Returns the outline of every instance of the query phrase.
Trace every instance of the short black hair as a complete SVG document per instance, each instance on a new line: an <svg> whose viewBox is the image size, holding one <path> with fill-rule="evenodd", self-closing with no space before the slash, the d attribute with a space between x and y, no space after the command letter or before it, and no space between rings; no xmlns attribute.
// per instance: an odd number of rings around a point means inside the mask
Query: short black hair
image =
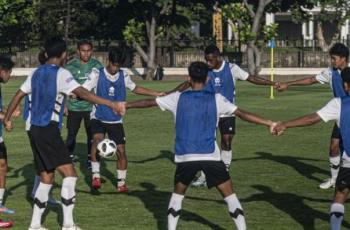
<svg viewBox="0 0 350 230"><path fill-rule="evenodd" d="M4 55L0 56L0 69L5 70L10 70L14 67L14 63L9 56L2 56Z"/></svg>
<svg viewBox="0 0 350 230"><path fill-rule="evenodd" d="M348 47L341 43L336 43L330 48L329 53L331 55L335 55L341 57L345 57L347 61L349 56L349 51Z"/></svg>
<svg viewBox="0 0 350 230"><path fill-rule="evenodd" d="M349 84L350 84L350 67L348 67L344 68L341 72L341 77L344 83L345 82Z"/></svg>
<svg viewBox="0 0 350 230"><path fill-rule="evenodd" d="M218 47L215 45L210 45L206 47L204 52L206 56L207 55L212 54L220 55L220 51Z"/></svg>
<svg viewBox="0 0 350 230"><path fill-rule="evenodd" d="M47 58L60 57L67 49L67 45L63 38L59 36L53 36L55 37L48 38L45 42L44 47Z"/></svg>
<svg viewBox="0 0 350 230"><path fill-rule="evenodd" d="M45 55L45 50L43 49L41 49L38 54L38 60L41 65L45 64L47 60L46 56Z"/></svg>
<svg viewBox="0 0 350 230"><path fill-rule="evenodd" d="M201 83L205 83L206 81L209 69L206 63L198 61L194 62L192 62L188 68L188 71L191 79L195 82Z"/></svg>
<svg viewBox="0 0 350 230"><path fill-rule="evenodd" d="M123 64L125 61L125 54L124 50L117 48L119 49L114 48L116 49L110 49L109 53L108 54L108 60L112 63Z"/></svg>
<svg viewBox="0 0 350 230"><path fill-rule="evenodd" d="M93 46L92 42L86 39L82 39L77 42L77 47L79 50L80 46L85 45L89 45L92 49L93 47Z"/></svg>

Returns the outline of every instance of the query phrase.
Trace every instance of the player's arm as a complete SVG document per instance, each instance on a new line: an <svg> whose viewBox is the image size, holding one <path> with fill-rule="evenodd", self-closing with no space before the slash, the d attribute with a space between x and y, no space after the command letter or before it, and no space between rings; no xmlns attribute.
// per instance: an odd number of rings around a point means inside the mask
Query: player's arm
<svg viewBox="0 0 350 230"><path fill-rule="evenodd" d="M11 131L13 127L12 128L11 118L13 113L19 105L19 104L23 97L27 96L25 95L28 95L21 90L18 90L15 95L12 99L8 106L7 110L5 114L3 122L6 130L9 131Z"/></svg>
<svg viewBox="0 0 350 230"><path fill-rule="evenodd" d="M159 92L149 89L139 86L136 86L132 91L133 93L141 95L152 96L156 97L159 96L163 96L164 94L163 92Z"/></svg>
<svg viewBox="0 0 350 230"><path fill-rule="evenodd" d="M238 108L234 111L234 114L241 119L248 122L257 124L264 125L270 127L274 125L274 122L270 120L259 117L259 116L249 112L244 111Z"/></svg>
<svg viewBox="0 0 350 230"><path fill-rule="evenodd" d="M269 80L264 78L253 75L249 75L247 79L246 80L254 84L259 85L268 85L272 86L276 85L276 82L272 81Z"/></svg>
<svg viewBox="0 0 350 230"><path fill-rule="evenodd" d="M301 86L310 85L314 84L318 82L315 76L307 78L305 78L293 81L285 82L280 82L277 88L277 90L282 91L287 90L289 86L297 85Z"/></svg>
<svg viewBox="0 0 350 230"><path fill-rule="evenodd" d="M173 89L169 91L166 92L167 95L178 91L178 92L182 92L189 88L190 86L190 85L189 81L185 81Z"/></svg>
<svg viewBox="0 0 350 230"><path fill-rule="evenodd" d="M140 99L142 100L130 101L132 102L127 102L125 106L127 108L125 109L138 108L146 108L156 106L158 105L156 101L156 99Z"/></svg>
<svg viewBox="0 0 350 230"><path fill-rule="evenodd" d="M113 102L109 100L99 97L89 91L83 87L82 86L78 86L80 87L75 88L72 92L80 98L81 98L92 103L101 105L105 105L113 109L114 112L122 115L125 113L124 102Z"/></svg>
<svg viewBox="0 0 350 230"><path fill-rule="evenodd" d="M320 116L316 113L311 114L307 115L295 119L283 122L278 123L273 129L273 133L277 135L281 135L285 129L289 128L298 127L309 126L317 123L321 121L322 120Z"/></svg>

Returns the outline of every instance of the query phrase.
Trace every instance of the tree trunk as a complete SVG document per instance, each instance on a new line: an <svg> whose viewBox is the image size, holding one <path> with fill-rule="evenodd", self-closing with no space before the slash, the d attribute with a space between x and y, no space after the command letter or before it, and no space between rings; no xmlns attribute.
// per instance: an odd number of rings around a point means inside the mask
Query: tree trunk
<svg viewBox="0 0 350 230"><path fill-rule="evenodd" d="M329 47L329 46L326 41L324 37L322 23L321 21L318 21L316 27L316 36L319 43L320 48L325 52L328 51Z"/></svg>

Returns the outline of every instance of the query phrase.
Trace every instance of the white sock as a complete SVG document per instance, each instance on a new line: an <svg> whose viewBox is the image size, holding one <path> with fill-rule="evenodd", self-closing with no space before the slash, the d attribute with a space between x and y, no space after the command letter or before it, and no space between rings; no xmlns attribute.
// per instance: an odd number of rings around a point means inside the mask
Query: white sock
<svg viewBox="0 0 350 230"><path fill-rule="evenodd" d="M46 205L51 187L52 187L52 184L45 184L41 182L40 182L38 187L35 193L34 200L33 213L31 222L30 227L33 228L40 228L41 226L41 220L43 212L45 211Z"/></svg>
<svg viewBox="0 0 350 230"><path fill-rule="evenodd" d="M335 157L329 157L331 173L331 177L332 181L334 181L335 182L338 175L339 170L340 166L340 155L339 155Z"/></svg>
<svg viewBox="0 0 350 230"><path fill-rule="evenodd" d="M34 199L36 191L40 183L40 177L39 175L35 175L35 177L32 191L31 195Z"/></svg>
<svg viewBox="0 0 350 230"><path fill-rule="evenodd" d="M125 183L126 178L127 170L117 170L117 185L118 187L124 185Z"/></svg>
<svg viewBox="0 0 350 230"><path fill-rule="evenodd" d="M3 205L3 199L5 191L5 188L0 188L0 205Z"/></svg>
<svg viewBox="0 0 350 230"><path fill-rule="evenodd" d="M200 171L200 175L197 180L200 181L206 181L206 177L204 172L202 171Z"/></svg>
<svg viewBox="0 0 350 230"><path fill-rule="evenodd" d="M61 193L62 202L63 214L63 227L71 227L74 225L73 216L73 212L75 200L75 194L76 196L75 189L77 178L78 177L65 177L63 180L62 184Z"/></svg>
<svg viewBox="0 0 350 230"><path fill-rule="evenodd" d="M344 205L339 203L334 203L331 205L330 212L330 219L331 229L334 230L340 230L345 210Z"/></svg>
<svg viewBox="0 0 350 230"><path fill-rule="evenodd" d="M226 151L227 150L222 150L221 153L221 158L225 165L227 170L229 169L232 159L232 150Z"/></svg>
<svg viewBox="0 0 350 230"><path fill-rule="evenodd" d="M93 178L100 178L100 162L96 161L95 163L95 161L91 161L92 175Z"/></svg>
<svg viewBox="0 0 350 230"><path fill-rule="evenodd" d="M227 203L230 215L234 221L238 230L244 230L246 229L246 225L245 218L244 216L242 207L235 193L232 194L224 198L225 202Z"/></svg>
<svg viewBox="0 0 350 230"><path fill-rule="evenodd" d="M169 202L168 211L167 210L168 222L168 230L175 230L177 225L178 219L179 219L182 206L182 202L184 198L184 195L176 194L177 193L172 193L172 196Z"/></svg>

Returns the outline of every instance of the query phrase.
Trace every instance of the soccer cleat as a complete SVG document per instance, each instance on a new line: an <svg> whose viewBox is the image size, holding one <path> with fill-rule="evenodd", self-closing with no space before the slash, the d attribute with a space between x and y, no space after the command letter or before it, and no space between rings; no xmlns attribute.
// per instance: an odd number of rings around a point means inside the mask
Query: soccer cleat
<svg viewBox="0 0 350 230"><path fill-rule="evenodd" d="M81 228L76 225L71 226L73 227L62 227L62 230L83 230Z"/></svg>
<svg viewBox="0 0 350 230"><path fill-rule="evenodd" d="M196 187L203 187L207 186L206 180L204 178L204 180L199 178L191 183L191 186Z"/></svg>
<svg viewBox="0 0 350 230"><path fill-rule="evenodd" d="M0 228L9 228L13 226L13 222L11 221L5 221L0 219Z"/></svg>
<svg viewBox="0 0 350 230"><path fill-rule="evenodd" d="M325 182L321 183L319 186L320 189L327 189L334 188L335 186L336 181L334 180L331 179L333 178L327 178L329 179L325 180Z"/></svg>
<svg viewBox="0 0 350 230"><path fill-rule="evenodd" d="M100 178L94 177L93 176L92 183L92 187L97 190L101 188L101 182Z"/></svg>
<svg viewBox="0 0 350 230"><path fill-rule="evenodd" d="M15 212L15 211L6 207L2 205L0 205L0 212L6 214L14 214Z"/></svg>
<svg viewBox="0 0 350 230"><path fill-rule="evenodd" d="M33 228L29 227L28 230L50 230L42 226L38 228Z"/></svg>
<svg viewBox="0 0 350 230"><path fill-rule="evenodd" d="M127 193L129 191L127 186L125 185L127 184L124 184L120 186L117 186L117 191L120 193Z"/></svg>

